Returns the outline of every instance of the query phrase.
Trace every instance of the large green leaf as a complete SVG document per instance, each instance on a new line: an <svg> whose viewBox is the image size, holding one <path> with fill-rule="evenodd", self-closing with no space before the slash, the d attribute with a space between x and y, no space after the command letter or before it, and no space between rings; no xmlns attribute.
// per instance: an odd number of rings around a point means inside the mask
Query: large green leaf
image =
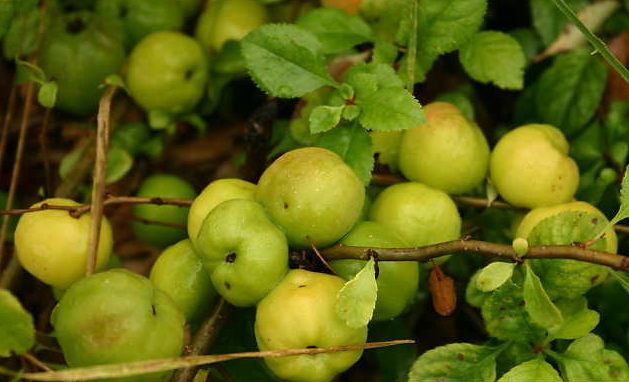
<svg viewBox="0 0 629 382"><path fill-rule="evenodd" d="M423 111L420 104L411 93L404 89L399 87L386 87L378 90L368 95L357 100L357 104L361 107L362 111L359 117L359 121L364 128L376 131L385 131L409 129L417 126L425 121Z"/></svg>
<svg viewBox="0 0 629 382"><path fill-rule="evenodd" d="M602 339L594 334L588 334L572 342L563 354L556 356L561 372L563 379L567 382L601 382L626 381L629 376L629 368L625 360L617 353L611 350L606 350Z"/></svg>
<svg viewBox="0 0 629 382"><path fill-rule="evenodd" d="M257 85L263 90L273 96L284 98L291 98L300 97L323 86L336 86L334 80L330 77L320 43L314 34L294 25L282 24L268 24L254 30L241 41L241 48L250 74Z"/></svg>
<svg viewBox="0 0 629 382"><path fill-rule="evenodd" d="M377 286L375 274L375 262L373 258L370 258L361 271L358 272L351 280L347 281L337 295L335 307L337 316L350 327L355 328L360 328L366 326L372 318L376 303L377 295Z"/></svg>
<svg viewBox="0 0 629 382"><path fill-rule="evenodd" d="M564 320L561 324L548 329L549 337L546 342L549 342L553 339L575 339L583 336L587 334L595 328L599 322L600 317L598 312L588 309L588 303L586 297L580 297L573 299L562 299L556 302L556 306L560 310Z"/></svg>
<svg viewBox="0 0 629 382"><path fill-rule="evenodd" d="M545 46L550 45L558 36L568 21L559 8L552 1L546 0L531 0L530 4L533 24L536 30L540 36ZM590 2L587 0L566 0L567 4L576 12L577 12L586 6Z"/></svg>
<svg viewBox="0 0 629 382"><path fill-rule="evenodd" d="M32 316L23 308L18 299L11 294L8 290L0 289L0 357L6 357L10 356L12 352L19 355L24 353L30 349L34 344L35 340L35 330Z"/></svg>
<svg viewBox="0 0 629 382"><path fill-rule="evenodd" d="M414 363L409 373L408 382L440 381L441 382L469 381L482 382L491 382L495 381L496 375L496 358L505 347L497 347L481 346L464 343L456 343L435 348L424 353Z"/></svg>

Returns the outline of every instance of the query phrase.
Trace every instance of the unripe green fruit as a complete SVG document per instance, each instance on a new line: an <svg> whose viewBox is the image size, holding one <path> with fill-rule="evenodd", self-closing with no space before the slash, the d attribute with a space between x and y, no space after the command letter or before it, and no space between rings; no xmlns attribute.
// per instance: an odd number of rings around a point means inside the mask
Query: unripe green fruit
<svg viewBox="0 0 629 382"><path fill-rule="evenodd" d="M198 103L204 93L208 76L208 62L201 46L193 39L182 33L170 31L163 31L153 33L146 37L137 44L129 56L126 81L130 94L137 103L147 111L154 111L170 115L175 115L188 112Z"/></svg>
<svg viewBox="0 0 629 382"><path fill-rule="evenodd" d="M400 142L398 160L399 166L402 173L407 179L419 182L444 191L449 194L468 193L483 182L488 168L490 151L486 140L481 130L474 122L467 120L456 106L443 102L435 102L424 107L426 122L412 129L404 131Z"/></svg>
<svg viewBox="0 0 629 382"><path fill-rule="evenodd" d="M58 288L65 289L85 275L88 252L89 235L91 224L91 213L86 213L77 218L72 217L68 211L50 209L24 214L20 217L15 233L15 245L18 258L22 266L30 273L45 283ZM102 219L96 263L96 270L102 269L107 263L113 247L113 236L110 224L104 216ZM81 205L69 199L53 198L32 205L31 209L46 203L51 205L74 206Z"/></svg>
<svg viewBox="0 0 629 382"><path fill-rule="evenodd" d="M195 199L190 208L187 223L188 236L194 245L197 239L198 233L203 221L212 210L219 204L225 201L235 199L246 199L253 200L256 188L255 184L239 179L220 179L210 183Z"/></svg>
<svg viewBox="0 0 629 382"><path fill-rule="evenodd" d="M309 247L308 237L319 247L330 245L337 241L351 229L360 216L365 196L364 185L354 172L337 154L323 148L307 147L287 152L270 165L261 176L256 193L256 199L264 205L272 220L284 229L290 245L299 248Z"/></svg>
<svg viewBox="0 0 629 382"><path fill-rule="evenodd" d="M184 316L177 308L171 298L152 284L147 278L123 269L115 269L89 276L72 285L67 291L53 312L51 320L66 360L71 367L77 367L174 357L179 356L183 350ZM162 372L125 378L100 380L123 382L167 382L171 372Z"/></svg>
<svg viewBox="0 0 629 382"><path fill-rule="evenodd" d="M204 221L198 234L196 247L204 260L205 266L218 293L233 305L243 307L254 305L271 291L282 279L288 270L288 245L284 233L269 220L262 206L254 201L242 199L234 199L223 202L213 209Z"/></svg>
<svg viewBox="0 0 629 382"><path fill-rule="evenodd" d="M344 280L336 276L300 270L291 270L282 282L258 304L256 312L255 333L258 346L261 351L314 347L323 348L341 346L366 342L368 327L350 328L337 316L335 308L336 296L344 284ZM362 350L345 352L310 355L304 355L276 358L265 358L265 362L274 373L280 377L295 382L329 382L338 374L346 370L360 358Z"/></svg>
<svg viewBox="0 0 629 382"><path fill-rule="evenodd" d="M99 0L96 5L96 12L109 19L118 21L123 26L126 36L126 45L128 48L132 47L145 37L153 32L169 30L181 30L184 23L184 13L183 6L179 0Z"/></svg>
<svg viewBox="0 0 629 382"><path fill-rule="evenodd" d="M568 156L569 145L562 133L553 126L540 124L532 124L523 126L511 131L502 137L492 152L490 162L490 176L497 191L506 201L516 206L533 208L553 205L570 201L577 189L579 181L579 170L574 160Z"/></svg>
<svg viewBox="0 0 629 382"><path fill-rule="evenodd" d="M268 16L265 6L258 0L213 0L208 3L208 7L200 16L196 27L195 36L208 53L214 53L220 51L224 43L228 40L240 40L254 29L268 21Z"/></svg>
<svg viewBox="0 0 629 382"><path fill-rule="evenodd" d="M594 206L586 202L580 201L576 201L545 207L539 207L532 210L527 213L518 225L516 233L516 237L527 238L533 229L543 220L549 217L554 216L567 211L582 211L599 216L606 221L608 220L603 213ZM605 232L606 246L606 251L610 253L616 253L618 245L617 235L613 227L609 227Z"/></svg>
<svg viewBox="0 0 629 382"><path fill-rule="evenodd" d="M47 33L40 50L40 65L48 77L54 78L58 85L58 92L55 106L61 110L78 115L86 115L96 111L98 102L104 91L100 86L108 75L116 74L122 66L125 60L125 53L122 41L122 37L117 30L115 24L88 11L81 11L64 15L56 19Z"/></svg>
<svg viewBox="0 0 629 382"><path fill-rule="evenodd" d="M150 279L156 287L167 293L185 316L187 322L199 322L204 319L214 302L217 294L213 286L210 278L204 267L202 258L195 252L190 240L186 239L174 244L163 251L153 266L150 273Z"/></svg>
<svg viewBox="0 0 629 382"><path fill-rule="evenodd" d="M384 261L378 263L379 273L377 280L378 291L376 305L373 316L373 320L387 320L395 317L403 312L411 302L417 291L419 279L419 264L414 261ZM403 248L409 246L389 228L379 223L368 221L359 222L341 241L341 244L351 246L359 246L381 248ZM347 280L352 279L364 266L367 261L359 260L344 259L331 261L330 264L337 274Z"/></svg>
<svg viewBox="0 0 629 382"><path fill-rule="evenodd" d="M398 184L388 187L378 195L372 206L369 219L383 224L392 229L406 242L412 246L422 246L459 239L460 235L461 218L455 204L449 196L442 191L414 182Z"/></svg>
<svg viewBox="0 0 629 382"><path fill-rule="evenodd" d="M137 193L138 197L155 197L189 199L193 199L197 196L194 188L186 181L176 176L165 174L158 174L146 178L141 185ZM149 224L134 220L133 225L134 232L139 239L146 243L159 247L164 247L174 243L186 237L186 229L155 224ZM186 224L189 207L184 207L169 205L139 204L133 206L133 212L134 216L151 221L157 221L176 224Z"/></svg>

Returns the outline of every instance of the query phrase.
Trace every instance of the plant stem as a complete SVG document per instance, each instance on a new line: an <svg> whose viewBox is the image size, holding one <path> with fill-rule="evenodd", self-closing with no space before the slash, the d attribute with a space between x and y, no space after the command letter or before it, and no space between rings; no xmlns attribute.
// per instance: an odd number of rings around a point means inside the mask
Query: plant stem
<svg viewBox="0 0 629 382"><path fill-rule="evenodd" d="M417 43L418 5L418 0L413 0L411 7L411 30L409 40L407 58L407 82L406 87L408 91L412 94L414 93L415 75L415 71L417 50Z"/></svg>
<svg viewBox="0 0 629 382"><path fill-rule="evenodd" d="M616 70L627 83L629 83L629 72L611 52L605 43L588 29L564 0L552 0L561 11L581 32L608 63L611 66Z"/></svg>
<svg viewBox="0 0 629 382"><path fill-rule="evenodd" d="M86 264L86 277L95 272L104 207L107 165L107 156L109 141L109 119L112 100L117 88L111 85L100 98L97 120L96 154L92 193L91 212L92 212L88 246L88 256Z"/></svg>
<svg viewBox="0 0 629 382"><path fill-rule="evenodd" d="M220 330L226 321L231 311L232 307L225 299L221 298L215 306L209 317L203 323L196 333L190 346L189 356L195 356L205 354L209 352L211 347L218 337ZM198 365L177 370L173 375L171 382L191 382L194 378L199 368Z"/></svg>
<svg viewBox="0 0 629 382"><path fill-rule="evenodd" d="M492 243L488 242L461 239L453 241L420 247L410 248L375 248L338 245L321 250L322 255L328 260L345 259L369 260L370 253L376 252L379 261L426 261L443 256L461 253L477 253L512 260L520 263L522 260L510 245ZM629 272L629 257L605 252L587 249L576 246L562 245L540 245L530 247L524 259L570 259L608 266L614 269Z"/></svg>

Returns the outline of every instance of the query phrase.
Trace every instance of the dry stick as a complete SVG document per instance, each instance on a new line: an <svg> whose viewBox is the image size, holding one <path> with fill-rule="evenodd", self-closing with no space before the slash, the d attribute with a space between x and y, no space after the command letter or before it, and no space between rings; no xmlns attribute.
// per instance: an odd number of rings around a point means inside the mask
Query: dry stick
<svg viewBox="0 0 629 382"><path fill-rule="evenodd" d="M24 358L34 365L45 371L54 371L54 369L53 369L48 366L31 354L29 353L25 353L21 356Z"/></svg>
<svg viewBox="0 0 629 382"><path fill-rule="evenodd" d="M52 112L52 108L46 108L43 121L41 125L40 133L38 139L42 154L44 164L45 176L45 185L44 189L46 198L48 197L52 191L52 178L50 166L50 161L48 149L48 140L47 134Z"/></svg>
<svg viewBox="0 0 629 382"><path fill-rule="evenodd" d="M373 349L406 344L415 344L414 340L395 340L393 341L373 342L326 348L291 349L257 352L247 352L216 355L205 355L141 361L119 364L113 364L76 368L49 372L23 373L19 374L21 378L36 381L92 380L96 379L126 377L170 370L179 368L204 365L244 358L271 358L301 355L305 355ZM17 377L18 373L0 367L0 373Z"/></svg>
<svg viewBox="0 0 629 382"><path fill-rule="evenodd" d="M195 356L205 354L210 351L211 347L218 337L220 330L225 323L233 307L222 297L215 306L210 314L205 320L195 335L190 346L189 356ZM170 382L192 382L199 368L197 365L177 370L173 375Z"/></svg>
<svg viewBox="0 0 629 382"><path fill-rule="evenodd" d="M522 261L513 248L509 245L462 239L421 247L409 248L396 248L388 249L382 248L356 247L337 245L320 251L328 260L343 259L352 259L369 260L370 253L376 252L380 261L426 261L443 256L462 252L471 253L476 253L508 259L518 262ZM571 259L608 266L614 269L629 272L629 257L567 245L541 245L530 247L524 259Z"/></svg>
<svg viewBox="0 0 629 382"><path fill-rule="evenodd" d="M89 239L89 248L86 266L86 276L92 275L95 271L104 207L107 165L107 156L109 141L109 119L112 100L117 88L116 86L109 86L99 101L99 107L97 117L97 125L96 154L92 193L91 212L92 212Z"/></svg>
<svg viewBox="0 0 629 382"><path fill-rule="evenodd" d="M11 209L13 205L16 190L18 184L25 144L33 101L35 91L33 82L29 81L26 86L26 95L21 122L17 148L15 156L15 160L7 200L6 209ZM4 216L0 232L0 277L2 273L2 260L4 253L4 245L10 217L8 216Z"/></svg>
<svg viewBox="0 0 629 382"><path fill-rule="evenodd" d="M5 151L8 139L8 134L13 117L13 111L15 107L18 86L14 78L11 88L4 121L3 122L3 126L2 133L0 139L0 172L1 170ZM6 208L4 205L2 208Z"/></svg>

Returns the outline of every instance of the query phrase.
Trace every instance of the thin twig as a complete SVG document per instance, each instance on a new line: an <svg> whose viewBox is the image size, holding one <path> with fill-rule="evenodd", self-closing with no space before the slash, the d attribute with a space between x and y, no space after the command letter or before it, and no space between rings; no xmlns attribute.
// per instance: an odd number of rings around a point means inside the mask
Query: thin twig
<svg viewBox="0 0 629 382"><path fill-rule="evenodd" d="M171 370L181 368L215 363L244 358L271 358L302 355L311 355L338 352L364 350L416 343L412 340L393 340L395 341L374 342L327 348L317 348L291 349L270 351L233 353L220 355L208 355L181 357L116 364L112 364L69 369L52 372L24 373L20 377L30 380L43 381L93 380L97 379L126 377ZM0 367L0 373L12 376L18 376L16 372Z"/></svg>
<svg viewBox="0 0 629 382"><path fill-rule="evenodd" d="M581 32L608 63L608 64L614 68L627 83L629 83L629 72L614 55L603 41L588 29L564 0L552 0L561 11Z"/></svg>
<svg viewBox="0 0 629 382"><path fill-rule="evenodd" d="M109 119L112 100L117 88L116 86L110 86L100 99L97 120L96 154L92 193L91 214L92 212L89 239L88 256L86 264L86 276L93 274L95 270L97 258L101 227L104 209L105 192L107 167L107 156L109 141Z"/></svg>
<svg viewBox="0 0 629 382"><path fill-rule="evenodd" d="M37 367L38 367L43 370L48 371L53 371L55 370L51 368L38 359L34 356L29 353L26 353L22 354L23 359L24 358Z"/></svg>
<svg viewBox="0 0 629 382"><path fill-rule="evenodd" d="M8 139L8 135L11 124L13 118L15 105L17 96L17 91L18 87L16 82L14 78L11 88L4 120L3 122L2 133L0 139L0 172L1 170L4 156ZM6 208L3 205L2 208Z"/></svg>
<svg viewBox="0 0 629 382"><path fill-rule="evenodd" d="M19 180L20 173L25 144L33 102L35 92L34 83L30 80L26 85L26 94L20 127L20 131L18 141L15 158L7 200L5 209L10 209L12 208ZM0 276L2 273L2 261L4 253L5 243L10 216L4 216L1 228L0 229Z"/></svg>
<svg viewBox="0 0 629 382"><path fill-rule="evenodd" d="M167 205L173 205L185 207L191 205L194 200L186 199L151 197L119 196L114 196L108 195L104 201L104 206L122 204L144 204ZM21 209L0 210L0 216L5 215L18 215L53 209L54 210L64 210L69 212L72 216L77 218L90 211L92 206L88 204L77 206L72 206L54 205L46 203L43 203L37 207Z"/></svg>
<svg viewBox="0 0 629 382"><path fill-rule="evenodd" d="M190 346L190 352L186 355L195 356L208 353L214 343L218 337L220 330L226 321L232 309L232 307L225 299L221 298L196 333ZM192 382L199 368L198 365L177 370L173 375L170 382Z"/></svg>
<svg viewBox="0 0 629 382"><path fill-rule="evenodd" d="M48 129L50 122L52 112L52 108L46 108L43 121L41 125L40 133L38 139L42 154L44 166L45 176L45 182L44 193L47 198L52 192L52 177L50 165L50 161L48 149L48 141L47 137Z"/></svg>
<svg viewBox="0 0 629 382"><path fill-rule="evenodd" d="M461 239L453 241L420 247L408 248L380 248L356 247L337 245L320 251L327 260L344 259L351 259L368 260L372 251L377 252L379 261L424 261L448 255L460 253L476 253L513 260L517 262L522 261L511 245ZM525 259L570 259L608 266L614 269L629 272L629 257L616 254L582 248L578 246L562 245L541 245L537 246L530 246Z"/></svg>
<svg viewBox="0 0 629 382"><path fill-rule="evenodd" d="M331 266L321 254L319 250L317 248L314 242L310 237L306 237L306 239L309 243L314 252L319 259L329 271L333 274L338 276L338 275Z"/></svg>
<svg viewBox="0 0 629 382"><path fill-rule="evenodd" d="M186 224L173 223L169 222L155 220L140 218L135 216L131 216L131 220L132 220L145 224L154 225L158 225L175 228L184 228L182 229L188 228Z"/></svg>

